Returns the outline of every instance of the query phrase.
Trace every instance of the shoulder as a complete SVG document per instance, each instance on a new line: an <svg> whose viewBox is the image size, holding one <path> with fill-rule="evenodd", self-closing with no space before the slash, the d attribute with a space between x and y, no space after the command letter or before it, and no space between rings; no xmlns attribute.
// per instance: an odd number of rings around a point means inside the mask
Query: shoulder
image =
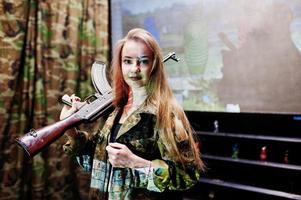
<svg viewBox="0 0 301 200"><path fill-rule="evenodd" d="M151 104L146 104L146 103L142 105L138 111L141 113L152 114L152 115L156 115L157 111L157 107L155 105Z"/></svg>

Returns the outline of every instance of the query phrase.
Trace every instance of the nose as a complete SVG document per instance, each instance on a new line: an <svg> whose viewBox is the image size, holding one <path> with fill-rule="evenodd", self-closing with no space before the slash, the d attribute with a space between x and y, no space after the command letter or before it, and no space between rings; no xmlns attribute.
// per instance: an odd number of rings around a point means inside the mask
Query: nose
<svg viewBox="0 0 301 200"><path fill-rule="evenodd" d="M132 71L133 72L138 73L136 72L141 72L141 66L139 61L136 61L133 65L131 69Z"/></svg>

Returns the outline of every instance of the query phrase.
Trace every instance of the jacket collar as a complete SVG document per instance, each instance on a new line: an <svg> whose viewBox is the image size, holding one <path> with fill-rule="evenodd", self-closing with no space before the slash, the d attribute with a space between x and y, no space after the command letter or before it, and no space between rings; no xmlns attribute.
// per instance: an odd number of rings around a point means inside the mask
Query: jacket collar
<svg viewBox="0 0 301 200"><path fill-rule="evenodd" d="M142 113L146 113L155 115L156 113L156 107L153 105L148 105L145 103L142 104L142 105L127 118L120 128L120 129L116 138L116 139L128 131L138 123L141 119L141 115ZM102 131L105 135L109 134L112 128L114 122L118 114L121 109L120 107L117 107L110 115L106 121Z"/></svg>

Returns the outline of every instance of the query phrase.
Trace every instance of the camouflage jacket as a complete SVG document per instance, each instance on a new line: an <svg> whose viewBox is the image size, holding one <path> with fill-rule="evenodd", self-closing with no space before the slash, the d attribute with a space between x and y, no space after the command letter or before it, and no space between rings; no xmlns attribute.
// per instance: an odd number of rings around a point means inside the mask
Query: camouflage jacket
<svg viewBox="0 0 301 200"><path fill-rule="evenodd" d="M110 115L106 121L102 129L98 131L88 140L84 132L78 131L77 138L70 138L64 146L64 150L70 155L74 155L84 169L91 172L91 195L98 199L110 199L114 200L123 199L176 199L173 197L179 197L177 191L186 190L195 184L199 178L199 172L193 164L186 164L185 167L180 163L173 161L173 157L171 157L164 147L160 134L164 134L155 127L156 122L155 109L149 106L144 105L134 112L121 126L116 137L115 142L124 144L135 154L152 162L152 168L116 168L111 166L108 160L108 156L105 149L110 140L111 130L117 115L120 109L116 108ZM91 158L90 145L95 143L95 148L93 148L93 155ZM82 148L87 146L90 148Z"/></svg>

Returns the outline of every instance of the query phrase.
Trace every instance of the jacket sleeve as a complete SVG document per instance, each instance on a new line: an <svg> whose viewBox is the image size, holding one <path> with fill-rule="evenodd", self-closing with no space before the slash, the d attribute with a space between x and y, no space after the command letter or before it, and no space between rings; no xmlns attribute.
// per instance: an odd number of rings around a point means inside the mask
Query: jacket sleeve
<svg viewBox="0 0 301 200"><path fill-rule="evenodd" d="M163 143L159 139L158 144L162 158L162 160L157 159L152 161L152 169L149 177L148 184L148 190L159 191L161 192L167 189L170 190L184 190L188 189L197 183L200 177L200 170L198 170L193 161L183 164L174 160L168 153L164 147ZM185 146L186 141L181 141ZM187 148L182 148L185 149Z"/></svg>
<svg viewBox="0 0 301 200"><path fill-rule="evenodd" d="M80 128L84 130L76 129L76 128L72 131L76 131L72 134L66 134L67 136L67 141L63 146L63 148L64 152L73 158L75 158L83 170L88 172L92 170L92 165L95 148L96 141L100 135L99 136L100 131L104 125L105 119L105 117L101 117L97 122L97 131L89 126L80 126L82 127Z"/></svg>
<svg viewBox="0 0 301 200"><path fill-rule="evenodd" d="M74 129L75 133L71 135L73 135L74 136L67 135L67 142L63 145L63 149L65 153L72 157L76 156L77 154L81 152L83 146L85 146L85 145L88 140L88 133L83 131L77 130L79 129Z"/></svg>
<svg viewBox="0 0 301 200"><path fill-rule="evenodd" d="M67 154L73 158L75 158L77 162L83 171L89 172L92 170L92 166L93 158L95 147L95 143L90 139L89 138L87 133L83 131L77 130L75 136L71 137L72 136L67 136L68 138L67 142L63 145L63 148L66 154Z"/></svg>
<svg viewBox="0 0 301 200"><path fill-rule="evenodd" d="M189 162L184 165L180 162L175 161L168 153L164 147L164 146L160 139L157 143L160 150L161 155L162 159L152 160L150 168L142 170L135 170L139 180L140 186L144 187L151 191L162 192L166 190L184 190L188 189L197 183L200 177L200 171L195 165L193 161Z"/></svg>

